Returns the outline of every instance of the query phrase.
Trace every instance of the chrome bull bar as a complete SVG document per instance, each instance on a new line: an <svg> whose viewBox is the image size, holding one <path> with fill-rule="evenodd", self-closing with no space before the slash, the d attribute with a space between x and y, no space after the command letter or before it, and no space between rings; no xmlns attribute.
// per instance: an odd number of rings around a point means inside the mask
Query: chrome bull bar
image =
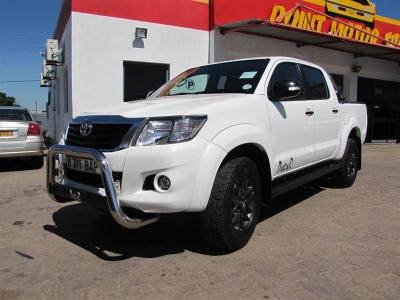
<svg viewBox="0 0 400 300"><path fill-rule="evenodd" d="M50 196L55 200L56 200L52 192L51 186L55 184L56 168L55 160L58 155L68 155L82 158L91 159L97 162L100 168L107 201L110 213L117 223L124 227L131 229L139 228L155 222L159 220L159 217L155 217L150 219L135 218L131 218L124 213L121 207L117 192L116 191L110 165L103 153L102 153L95 149L64 145L54 145L48 150L47 169L47 188ZM70 196L71 200L79 200L79 192L75 192L73 187L70 187Z"/></svg>

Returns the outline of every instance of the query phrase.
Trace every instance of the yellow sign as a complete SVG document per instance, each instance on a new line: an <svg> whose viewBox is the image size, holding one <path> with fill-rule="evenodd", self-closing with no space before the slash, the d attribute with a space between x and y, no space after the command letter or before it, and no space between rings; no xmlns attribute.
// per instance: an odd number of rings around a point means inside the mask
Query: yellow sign
<svg viewBox="0 0 400 300"><path fill-rule="evenodd" d="M329 34L340 38L375 44L379 44L393 47L400 46L400 34L382 29L385 38L380 37L381 33L379 28L374 26L375 18L375 5L368 0L326 0L325 5L325 14L316 10L305 11L300 4L288 10L282 5L274 5L270 17L270 22L283 24L290 27L322 33ZM340 21L329 17L340 16L345 18L357 21L357 23ZM359 23L363 23L371 26L364 26Z"/></svg>

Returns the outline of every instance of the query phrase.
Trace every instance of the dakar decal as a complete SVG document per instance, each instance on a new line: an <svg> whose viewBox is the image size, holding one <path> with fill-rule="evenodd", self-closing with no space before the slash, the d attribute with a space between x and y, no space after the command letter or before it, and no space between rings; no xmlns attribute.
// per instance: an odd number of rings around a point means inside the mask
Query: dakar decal
<svg viewBox="0 0 400 300"><path fill-rule="evenodd" d="M292 159L294 158L290 158L290 160L286 162L279 161L278 170L277 168L276 174L277 174L289 171L292 169L292 165L294 160Z"/></svg>

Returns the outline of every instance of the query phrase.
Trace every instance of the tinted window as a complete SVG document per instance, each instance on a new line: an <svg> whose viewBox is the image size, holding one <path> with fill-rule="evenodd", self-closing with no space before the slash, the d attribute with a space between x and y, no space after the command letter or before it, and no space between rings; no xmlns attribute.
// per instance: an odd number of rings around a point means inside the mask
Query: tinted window
<svg viewBox="0 0 400 300"><path fill-rule="evenodd" d="M369 5L368 1L366 0L353 0L356 2L362 5Z"/></svg>
<svg viewBox="0 0 400 300"><path fill-rule="evenodd" d="M306 86L307 84L307 98L310 99L328 99L329 97L329 93L328 89L323 73L319 70L315 68L307 66L302 66L303 73L305 78Z"/></svg>
<svg viewBox="0 0 400 300"><path fill-rule="evenodd" d="M256 60L247 60L230 62L204 66L187 70L166 84L156 96L156 97L180 95L197 94L233 93L241 93L250 94L254 92L265 69L268 63L268 59L258 59Z"/></svg>
<svg viewBox="0 0 400 300"><path fill-rule="evenodd" d="M301 87L302 83L299 71L297 64L291 63L280 63L275 69L270 81L268 89L268 95L271 100L272 98L272 90L275 83L279 81L292 81L296 83L297 83L297 85ZM302 92L298 97L294 98L290 98L293 99L303 99L304 97Z"/></svg>
<svg viewBox="0 0 400 300"><path fill-rule="evenodd" d="M0 121L31 121L31 118L29 114L26 110L14 109L0 109Z"/></svg>

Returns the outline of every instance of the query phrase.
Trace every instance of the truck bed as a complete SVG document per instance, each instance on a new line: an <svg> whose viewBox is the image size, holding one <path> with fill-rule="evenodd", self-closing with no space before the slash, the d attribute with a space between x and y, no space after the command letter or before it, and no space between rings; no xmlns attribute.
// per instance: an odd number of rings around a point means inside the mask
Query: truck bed
<svg viewBox="0 0 400 300"><path fill-rule="evenodd" d="M344 103L341 103L341 109L343 117L345 122L351 119L351 118L355 118L358 122L361 132L361 142L364 143L366 138L367 132L367 126L368 122L367 115L367 111L366 104L358 102L348 102Z"/></svg>

